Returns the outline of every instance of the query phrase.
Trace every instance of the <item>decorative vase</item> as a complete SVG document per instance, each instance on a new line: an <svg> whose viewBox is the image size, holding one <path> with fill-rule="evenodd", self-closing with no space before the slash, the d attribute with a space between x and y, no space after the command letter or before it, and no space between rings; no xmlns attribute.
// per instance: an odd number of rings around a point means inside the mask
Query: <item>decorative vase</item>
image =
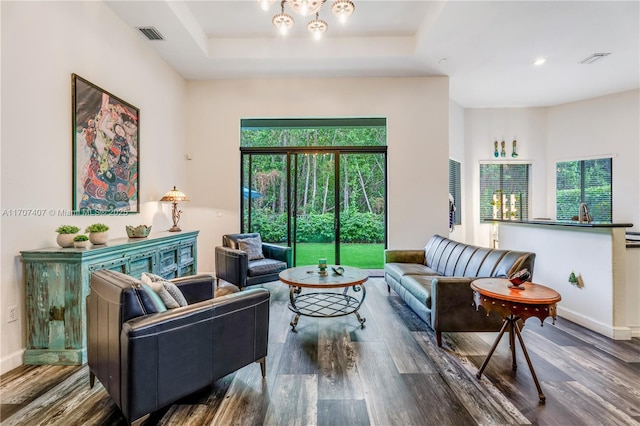
<svg viewBox="0 0 640 426"><path fill-rule="evenodd" d="M109 232L106 231L102 232L93 232L89 233L89 241L94 245L101 245L105 244L108 240L108 233Z"/></svg>
<svg viewBox="0 0 640 426"><path fill-rule="evenodd" d="M151 230L151 225L147 226L148 225L140 225L135 227L133 226L126 226L126 231L129 238L147 238Z"/></svg>
<svg viewBox="0 0 640 426"><path fill-rule="evenodd" d="M89 245L90 241L75 241L77 242L73 242L73 246L76 248L87 248Z"/></svg>
<svg viewBox="0 0 640 426"><path fill-rule="evenodd" d="M61 247L63 248L67 248L74 247L74 243L73 239L78 234L58 234L56 239L56 243Z"/></svg>

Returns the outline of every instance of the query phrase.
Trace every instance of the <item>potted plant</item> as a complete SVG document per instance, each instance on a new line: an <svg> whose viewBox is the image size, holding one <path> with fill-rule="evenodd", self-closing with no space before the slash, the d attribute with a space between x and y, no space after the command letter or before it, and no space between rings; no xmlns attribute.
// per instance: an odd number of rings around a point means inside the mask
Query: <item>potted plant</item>
<svg viewBox="0 0 640 426"><path fill-rule="evenodd" d="M100 223L96 223L87 227L84 231L89 233L89 239L92 244L96 245L100 245L105 244L108 240L108 232L109 228L107 225Z"/></svg>
<svg viewBox="0 0 640 426"><path fill-rule="evenodd" d="M76 248L84 248L88 247L89 243L89 237L83 234L79 234L81 235L75 235L73 239L73 246Z"/></svg>
<svg viewBox="0 0 640 426"><path fill-rule="evenodd" d="M79 232L80 228L76 226L70 225L61 225L55 230L58 234L56 241L59 246L63 248L74 247L74 239L75 235Z"/></svg>

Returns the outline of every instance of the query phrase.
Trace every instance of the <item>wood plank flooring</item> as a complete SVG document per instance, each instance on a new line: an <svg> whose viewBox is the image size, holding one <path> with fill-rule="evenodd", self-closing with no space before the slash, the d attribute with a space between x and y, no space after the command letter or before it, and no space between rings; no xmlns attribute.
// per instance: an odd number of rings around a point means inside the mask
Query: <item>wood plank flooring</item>
<svg viewBox="0 0 640 426"><path fill-rule="evenodd" d="M383 425L475 425L502 424L571 425L640 425L640 339L613 341L560 318L555 325L548 321L541 328L537 319L530 319L523 331L523 336L547 399L547 404L539 405L536 389L522 353L518 350L518 371L512 372L507 339L503 339L480 380L474 377L498 333L444 333L442 349L436 346L434 332L412 312L394 292L388 293L382 278L371 278L367 283L367 297L360 314L367 319L363 330L353 315L334 319L300 318L296 333L290 331L289 323L293 315L288 309L288 287L276 281L263 286L271 291L271 317L266 381L261 379L259 364L252 364L219 380L214 384L152 415L145 425ZM87 366L22 366L0 377L1 425L123 425L124 420L100 383L89 389Z"/></svg>

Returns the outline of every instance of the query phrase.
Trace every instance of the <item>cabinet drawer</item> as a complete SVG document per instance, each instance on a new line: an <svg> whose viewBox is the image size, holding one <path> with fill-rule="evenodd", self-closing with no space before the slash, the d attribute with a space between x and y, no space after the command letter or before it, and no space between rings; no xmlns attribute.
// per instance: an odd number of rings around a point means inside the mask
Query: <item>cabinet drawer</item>
<svg viewBox="0 0 640 426"><path fill-rule="evenodd" d="M142 273L151 273L155 270L156 258L156 251L147 251L147 252L135 254L130 257L129 270L129 275L139 279L142 275Z"/></svg>
<svg viewBox="0 0 640 426"><path fill-rule="evenodd" d="M166 278L172 278L177 277L179 245L174 245L160 251L158 255L159 256L158 263L158 275L162 276Z"/></svg>
<svg viewBox="0 0 640 426"><path fill-rule="evenodd" d="M107 269L127 274L128 270L129 257L125 256L117 259L99 263L93 264L88 266L89 272L94 272L94 271Z"/></svg>
<svg viewBox="0 0 640 426"><path fill-rule="evenodd" d="M195 246L193 242L185 243L179 245L178 249L179 257L179 264L181 267L188 264L192 264L194 260L195 250Z"/></svg>

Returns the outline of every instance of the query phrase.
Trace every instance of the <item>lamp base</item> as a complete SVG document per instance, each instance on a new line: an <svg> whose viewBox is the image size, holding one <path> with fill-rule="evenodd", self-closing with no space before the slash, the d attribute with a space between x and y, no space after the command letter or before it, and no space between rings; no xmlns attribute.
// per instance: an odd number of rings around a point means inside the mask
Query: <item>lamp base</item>
<svg viewBox="0 0 640 426"><path fill-rule="evenodd" d="M176 225L173 226L167 231L172 232L181 232L181 228Z"/></svg>

